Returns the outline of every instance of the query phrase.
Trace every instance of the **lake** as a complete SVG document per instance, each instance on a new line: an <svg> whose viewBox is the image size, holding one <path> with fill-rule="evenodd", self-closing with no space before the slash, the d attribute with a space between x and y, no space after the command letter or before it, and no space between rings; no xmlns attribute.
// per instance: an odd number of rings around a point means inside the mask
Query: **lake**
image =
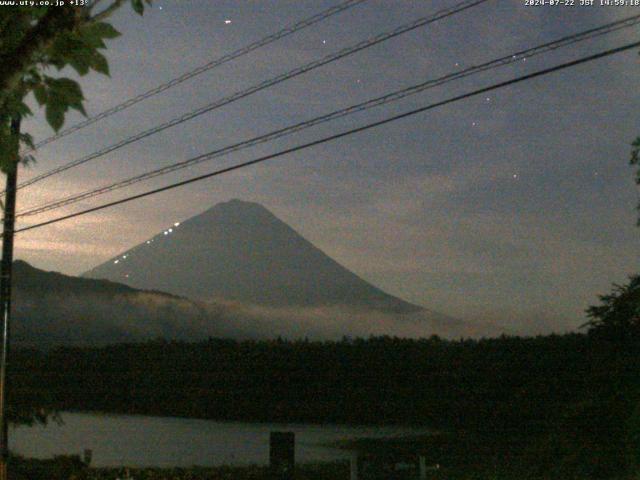
<svg viewBox="0 0 640 480"><path fill-rule="evenodd" d="M274 431L293 431L296 435L296 461L301 463L345 459L349 458L349 453L326 445L339 440L363 437L371 438L426 433L427 429L414 429L406 427L356 427L335 425L283 424L270 424L231 422L164 417L78 413L62 413L63 426L52 423L47 426L15 427L10 430L10 448L21 455L38 458L48 458L60 454L81 454L86 447L93 450L93 466L103 467L120 466L142 467L201 466L267 464L269 451L269 432Z"/></svg>

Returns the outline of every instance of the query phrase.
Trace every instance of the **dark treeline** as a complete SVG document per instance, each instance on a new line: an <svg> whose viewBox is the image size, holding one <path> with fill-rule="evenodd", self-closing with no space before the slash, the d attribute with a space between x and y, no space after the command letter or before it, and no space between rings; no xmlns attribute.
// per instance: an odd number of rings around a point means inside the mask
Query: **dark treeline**
<svg viewBox="0 0 640 480"><path fill-rule="evenodd" d="M217 339L196 343L155 341L141 344L123 344L98 348L60 348L48 352L16 350L11 371L15 410L29 410L25 405L35 404L51 409L195 417L226 420L428 425L443 431L475 436L476 442L500 445L511 452L521 450L522 445L536 456L536 465L543 465L546 454L550 464L558 464L558 457L584 471L584 477L634 462L636 432L640 358L639 341L607 340L588 335L572 334L530 338L504 337L496 339L447 341L435 337L417 340L384 337L333 342L290 341L240 341Z"/></svg>

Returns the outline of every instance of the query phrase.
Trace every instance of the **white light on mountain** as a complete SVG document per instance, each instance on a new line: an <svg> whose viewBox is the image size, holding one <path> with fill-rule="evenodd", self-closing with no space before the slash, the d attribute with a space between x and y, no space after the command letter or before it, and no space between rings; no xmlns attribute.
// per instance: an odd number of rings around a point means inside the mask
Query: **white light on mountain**
<svg viewBox="0 0 640 480"><path fill-rule="evenodd" d="M171 233L173 232L173 229L171 228L169 228L168 232Z"/></svg>
<svg viewBox="0 0 640 480"><path fill-rule="evenodd" d="M180 222L177 222L173 224L175 225L173 226L178 227L180 224Z"/></svg>
<svg viewBox="0 0 640 480"><path fill-rule="evenodd" d="M114 263L114 264L118 264L119 262L119 260L115 260Z"/></svg>
<svg viewBox="0 0 640 480"><path fill-rule="evenodd" d="M344 304L346 299L347 306L376 305L377 309L409 313L421 311L420 307L409 304L393 296L384 294L343 267L337 266L330 257L321 254L285 223L258 204L236 200L221 204L175 227L169 216L163 221L170 225L151 238L160 239L158 248L132 250L135 254L135 265L126 266L120 255L120 265L102 265L91 271L91 276L119 282L135 279L136 288L149 289L159 288L156 279L162 279L162 289L168 293L179 294L199 300L203 300L225 296L241 302L270 305L279 304L297 308L299 300L309 298L310 292L313 296L313 308L329 304ZM503 180L516 184L522 181L515 167L503 172ZM181 233L175 239L162 242L163 237L177 232L178 227ZM267 252L271 255L246 255L247 251ZM344 299L343 291L359 292ZM268 271L269 275L256 275L255 271ZM313 279L312 289L307 287L307 279ZM345 286L338 293L335 288L336 284ZM295 259L291 255L291 245L295 246ZM211 274L211 265L216 265L215 275ZM515 172L519 180L510 178ZM188 274L176 275L177 270ZM424 318L441 318L436 315Z"/></svg>

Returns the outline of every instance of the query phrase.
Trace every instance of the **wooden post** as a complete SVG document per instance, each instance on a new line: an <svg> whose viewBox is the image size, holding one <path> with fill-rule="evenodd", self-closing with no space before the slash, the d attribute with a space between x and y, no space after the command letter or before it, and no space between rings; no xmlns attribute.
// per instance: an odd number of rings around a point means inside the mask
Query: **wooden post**
<svg viewBox="0 0 640 480"><path fill-rule="evenodd" d="M18 165L19 161L19 142L17 138L20 132L20 118L14 118L11 123L11 134L16 137L15 143L16 151L11 153L16 156L13 165L7 165L5 197L2 242L2 257L0 261L0 313L1 317L0 358L0 480L7 480L9 476L7 463L9 458L7 408L6 403L8 398L7 387L8 352L10 344L11 294L12 278L13 252Z"/></svg>
<svg viewBox="0 0 640 480"><path fill-rule="evenodd" d="M295 467L295 434L292 432L271 432L270 437L270 471L271 475L274 480L293 480Z"/></svg>
<svg viewBox="0 0 640 480"><path fill-rule="evenodd" d="M358 480L359 469L358 468L359 456L357 451L353 451L351 455L350 462L350 480Z"/></svg>
<svg viewBox="0 0 640 480"><path fill-rule="evenodd" d="M426 458L420 454L419 459L419 479L422 480L426 480L427 476Z"/></svg>

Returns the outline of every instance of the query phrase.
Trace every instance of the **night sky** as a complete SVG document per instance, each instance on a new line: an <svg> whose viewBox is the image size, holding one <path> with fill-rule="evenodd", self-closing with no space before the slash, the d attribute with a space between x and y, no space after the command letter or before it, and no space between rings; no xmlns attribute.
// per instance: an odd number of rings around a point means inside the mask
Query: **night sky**
<svg viewBox="0 0 640 480"><path fill-rule="evenodd" d="M564 331L585 322L584 309L639 268L640 230L635 226L637 193L628 161L631 141L640 134L639 57L635 50L468 100L250 168L125 205L21 234L16 239L16 255L39 267L77 275L174 224L233 197L261 203L336 260L375 285L408 300L461 319L491 321L524 332ZM119 180L456 70L640 12L640 8L524 6L524 0L496 0L396 38L205 115L19 192L18 210ZM339 2L322 0L268 1L160 0L140 18L125 6L112 20L123 36L109 43L111 79L95 74L81 80L91 115ZM38 151L36 165L20 171L22 181L263 80L444 7L455 5L455 1L370 1L202 75ZM23 226L259 156L547 66L639 39L637 27L430 90L402 101L347 118L70 207L25 219ZM22 124L38 141L52 134L40 112ZM82 119L73 113L66 126Z"/></svg>

